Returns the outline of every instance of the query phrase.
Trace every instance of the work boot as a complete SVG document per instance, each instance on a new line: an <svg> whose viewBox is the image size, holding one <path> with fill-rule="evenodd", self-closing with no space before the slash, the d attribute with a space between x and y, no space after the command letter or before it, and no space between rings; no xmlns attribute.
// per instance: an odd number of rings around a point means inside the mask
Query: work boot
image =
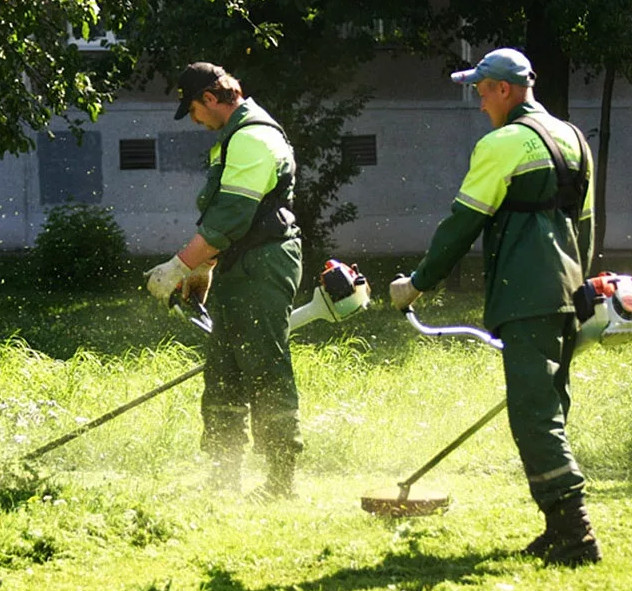
<svg viewBox="0 0 632 591"><path fill-rule="evenodd" d="M280 452L268 456L268 474L264 487L272 496L276 497L291 498L295 496L294 489L294 478L296 462L296 455L291 452Z"/></svg>
<svg viewBox="0 0 632 591"><path fill-rule="evenodd" d="M268 470L268 474L264 484L256 488L247 496L247 500L258 504L262 504L279 499L292 499L297 497L294 491L294 477L296 462L296 453L284 451L282 452L274 452L267 454Z"/></svg>
<svg viewBox="0 0 632 591"><path fill-rule="evenodd" d="M544 558L549 551L555 540L555 535L553 530L550 515L553 513L549 512L549 515L545 514L546 524L544 532L542 533L529 543L520 553L526 556L532 556L540 558Z"/></svg>
<svg viewBox="0 0 632 591"><path fill-rule="evenodd" d="M595 563L602 559L601 552L593 530L589 520L582 495L568 499L558 501L546 515L546 529L541 535L537 537L522 551L522 555L529 555L541 558L548 564L559 564L573 566L590 562Z"/></svg>
<svg viewBox="0 0 632 591"><path fill-rule="evenodd" d="M550 514L551 529L554 534L554 540L544 558L546 564L560 564L570 566L575 566L587 563L596 563L602 559L602 554L584 504L583 496L577 496L557 502Z"/></svg>
<svg viewBox="0 0 632 591"><path fill-rule="evenodd" d="M211 463L210 485L215 489L233 493L241 493L241 472L243 457L243 452L240 450L217 450L210 455Z"/></svg>
<svg viewBox="0 0 632 591"><path fill-rule="evenodd" d="M531 541L521 552L522 555L532 556L540 558L544 558L549 551L554 541L554 534L547 528L544 532Z"/></svg>

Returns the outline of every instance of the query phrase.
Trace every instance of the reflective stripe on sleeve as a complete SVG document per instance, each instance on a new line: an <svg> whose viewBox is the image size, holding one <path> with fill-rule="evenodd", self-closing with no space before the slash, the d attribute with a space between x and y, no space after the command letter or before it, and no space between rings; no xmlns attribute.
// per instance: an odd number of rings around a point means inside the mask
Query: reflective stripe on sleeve
<svg viewBox="0 0 632 591"><path fill-rule="evenodd" d="M257 201L262 201L263 193L259 192L243 187L232 185L228 185L222 184L219 190L226 192L239 195Z"/></svg>
<svg viewBox="0 0 632 591"><path fill-rule="evenodd" d="M493 207L464 193L460 192L459 193L456 198L456 200L471 208L476 210L487 215L493 216L496 212L496 208Z"/></svg>

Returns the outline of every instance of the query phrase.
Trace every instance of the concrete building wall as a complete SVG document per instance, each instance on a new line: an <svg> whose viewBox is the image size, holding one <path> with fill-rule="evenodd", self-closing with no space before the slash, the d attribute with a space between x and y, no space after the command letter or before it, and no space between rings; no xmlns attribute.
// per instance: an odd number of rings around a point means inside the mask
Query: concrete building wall
<svg viewBox="0 0 632 591"><path fill-rule="evenodd" d="M369 83L379 79L375 98L348 130L354 134L376 134L379 165L365 167L351 185L343 188L339 199L357 204L360 219L338 229L335 236L341 252L356 254L401 254L418 253L428 247L434 228L449 212L450 205L468 168L470 153L477 140L491 129L487 115L479 112L479 102L474 89L452 84L442 63L409 57L394 58L385 52L359 73L359 81ZM610 154L608 164L606 249L632 250L632 180L627 173L632 151L632 85L619 79L615 85L611 118ZM597 160L602 81L598 78L586 85L582 71L572 74L569 92L571 120L583 130ZM474 60L484 52L475 52Z"/></svg>
<svg viewBox="0 0 632 591"><path fill-rule="evenodd" d="M386 102L373 102L353 126L353 133L376 133L378 149L378 167L364 167L352 184L342 189L340 199L357 204L360 219L337 230L335 237L342 252L375 254L382 253L402 254L419 252L427 248L433 231L439 221L448 214L450 205L468 168L470 152L478 139L491 129L486 115L479 113L478 107L445 102L439 105L415 102L391 104ZM632 250L632 180L626 171L632 162L629 155L632 151L632 105L623 104L613 107L607 186L607 231L605 245L607 249ZM571 118L588 136L596 160L600 112L598 106L579 101L571 104Z"/></svg>
<svg viewBox="0 0 632 591"><path fill-rule="evenodd" d="M38 150L32 154L0 160L0 249L7 250L32 246L53 200L60 199L65 188L113 210L116 219L124 230L133 253L170 253L188 240L195 230L195 197L204 182L204 155L214 140L214 133L202 131L189 120L175 121L173 115L176 105L175 94L165 95L159 84L143 95L123 94L96 123L85 126L91 137L80 149L72 149L64 128L58 125L59 137L50 145L45 137L37 137ZM491 128L486 115L480 113L475 93L452 83L440 62L422 62L414 58L396 58L385 52L360 72L357 80L376 86L375 96L359 118L348 124L347 132L354 135L376 135L377 165L364 167L352 183L341 190L340 199L358 204L359 219L336 230L339 254L396 254L417 253L426 248L436 224L449 212L450 204L468 167L469 155L476 141ZM608 221L606 248L632 250L632 188L627 169L632 151L632 91L629 85L619 81L615 89L608 175ZM571 91L571 119L586 132L596 156L601 86L599 79L586 86L580 73L574 76ZM155 141L156 169L120 170L120 140L149 139Z"/></svg>

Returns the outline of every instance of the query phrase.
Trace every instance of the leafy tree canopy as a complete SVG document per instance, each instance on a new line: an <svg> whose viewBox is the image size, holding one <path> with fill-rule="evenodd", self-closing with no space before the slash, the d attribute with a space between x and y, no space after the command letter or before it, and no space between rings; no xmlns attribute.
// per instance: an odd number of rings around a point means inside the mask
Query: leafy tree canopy
<svg viewBox="0 0 632 591"><path fill-rule="evenodd" d="M79 51L76 44L69 43L69 29L78 37L87 40L98 23L115 32L120 32L132 17L143 23L142 2L114 0L28 0L4 0L0 5L0 158L7 152L14 154L28 151L34 147L31 131L45 130L54 116L63 117L72 131L80 135L82 120L96 120L103 109L103 103L112 99L122 80L131 74L136 58L127 47L116 43L109 51L90 57ZM71 107L79 111L83 118L68 113Z"/></svg>

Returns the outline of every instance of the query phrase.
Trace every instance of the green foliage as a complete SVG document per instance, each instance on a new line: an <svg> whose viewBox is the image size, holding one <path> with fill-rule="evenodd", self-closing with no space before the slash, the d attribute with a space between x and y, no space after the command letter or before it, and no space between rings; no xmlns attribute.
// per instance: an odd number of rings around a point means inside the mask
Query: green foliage
<svg viewBox="0 0 632 591"><path fill-rule="evenodd" d="M26 464L22 464L15 458L11 458L3 463L3 469L0 475L0 510L5 511L14 510L24 503L35 497L40 497L51 493L50 483L47 483L47 476L42 473L37 467ZM1 418L4 422L5 417Z"/></svg>
<svg viewBox="0 0 632 591"><path fill-rule="evenodd" d="M110 50L88 55L79 51L76 44L69 43L68 27L74 30L76 35L88 40L94 27L98 23L107 29L118 33L132 18L137 24L143 23L145 2L122 2L116 0L33 0L26 2L19 0L3 0L0 19L0 159L6 153L16 154L29 151L36 146L31 131L49 130L49 125L54 116L63 118L71 131L80 139L84 120L68 112L73 107L93 122L103 112L103 103L111 101L125 79L130 75L137 58L123 44L113 44Z"/></svg>
<svg viewBox="0 0 632 591"><path fill-rule="evenodd" d="M128 252L123 231L116 222L111 211L106 208L84 204L65 204L54 207L50 210L42 231L37 237L33 255L37 272L38 281L46 288L71 290L99 288L112 283L122 276Z"/></svg>
<svg viewBox="0 0 632 591"><path fill-rule="evenodd" d="M155 581L146 586L138 587L138 591L169 591L172 589L171 584L171 580L169 579L163 583L159 583L155 582Z"/></svg>

